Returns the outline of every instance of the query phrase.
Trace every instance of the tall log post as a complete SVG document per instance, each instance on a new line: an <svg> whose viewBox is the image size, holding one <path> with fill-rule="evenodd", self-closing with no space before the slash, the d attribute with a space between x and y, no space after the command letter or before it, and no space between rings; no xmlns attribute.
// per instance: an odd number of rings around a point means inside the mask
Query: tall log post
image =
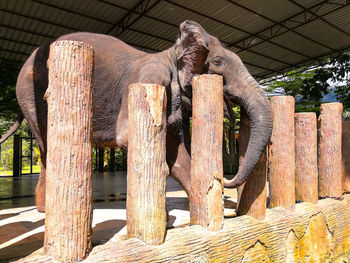
<svg viewBox="0 0 350 263"><path fill-rule="evenodd" d="M223 117L223 81L221 76L217 75L201 75L193 78L193 83L192 87L193 97L192 101L193 107L192 127L191 162L191 184L193 188L193 202L190 203L190 210L191 224L199 224L211 231L217 231L222 228L223 220L223 166L222 161Z"/></svg>
<svg viewBox="0 0 350 263"><path fill-rule="evenodd" d="M296 180L295 187L296 201L317 203L318 199L318 179L317 156L317 128L316 113L307 112L309 113L296 113L295 116L295 174Z"/></svg>
<svg viewBox="0 0 350 263"><path fill-rule="evenodd" d="M342 128L342 168L343 188L343 192L349 193L350 191L350 120L346 120L348 121L343 121Z"/></svg>
<svg viewBox="0 0 350 263"><path fill-rule="evenodd" d="M294 98L291 96L275 96L270 99L273 116L273 129L269 145L269 159L268 163L269 175L269 205L271 208L279 206L290 209L294 209L295 203L295 160L294 129Z"/></svg>
<svg viewBox="0 0 350 263"><path fill-rule="evenodd" d="M342 120L342 112L343 108L341 103L327 103L321 104L320 111L320 115L318 120L319 126L319 136L318 159L319 185L319 197L322 198L330 197L335 198L341 198L343 187L342 189L341 161Z"/></svg>
<svg viewBox="0 0 350 263"><path fill-rule="evenodd" d="M45 95L48 105L48 137L46 183L46 211L44 251L60 262L73 262L82 260L87 256L92 247L92 133L92 88L93 66L93 48L81 42L69 41L60 41L51 44L49 62L49 86Z"/></svg>
<svg viewBox="0 0 350 263"><path fill-rule="evenodd" d="M245 183L238 188L238 194L237 215L248 215L253 217L257 219L264 219L265 217L267 193L267 155L266 151L264 151L257 164ZM250 125L247 113L241 108L240 127L238 142L239 144L239 148L240 162L243 162L250 136Z"/></svg>
<svg viewBox="0 0 350 263"><path fill-rule="evenodd" d="M165 190L166 178L169 172L166 162L166 95L164 86L149 84L134 84L129 86L128 123L128 145L127 178L127 234L128 238L138 238L151 245L158 245L163 243L165 238L166 230Z"/></svg>

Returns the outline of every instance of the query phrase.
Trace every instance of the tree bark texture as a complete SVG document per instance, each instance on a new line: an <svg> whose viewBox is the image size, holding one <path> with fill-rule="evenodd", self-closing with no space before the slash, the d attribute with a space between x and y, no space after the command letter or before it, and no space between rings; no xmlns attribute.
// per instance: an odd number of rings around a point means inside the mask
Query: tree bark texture
<svg viewBox="0 0 350 263"><path fill-rule="evenodd" d="M275 263L298 262L348 262L346 255L350 250L350 195L345 195L342 201L327 199L321 200L316 204L305 202L296 205L295 211L289 211L281 208L267 209L265 220L256 220L247 216L236 217L224 220L224 226L222 230L214 233L210 233L198 225L169 229L165 243L160 246L149 246L136 239L126 240L117 235L104 245L95 246L87 259L85 263L110 262L128 262L133 263L140 262L160 262L164 263L187 262L223 262L227 263L256 262L271 262ZM44 255L40 250L16 263L45 262L53 262L51 258ZM345 253L345 257L341 258Z"/></svg>
<svg viewBox="0 0 350 263"><path fill-rule="evenodd" d="M318 179L317 156L317 126L316 113L296 113L295 116L295 173L296 181L295 185L296 189L296 201L317 203L318 199Z"/></svg>
<svg viewBox="0 0 350 263"><path fill-rule="evenodd" d="M292 209L295 205L295 161L294 130L294 98L291 96L275 96L270 100L273 113L273 129L269 145L269 154L268 152L269 159L268 163L269 175L269 204L270 208L279 206Z"/></svg>
<svg viewBox="0 0 350 263"><path fill-rule="evenodd" d="M343 192L350 192L350 120L346 120L348 121L343 121L342 126L342 168L343 188Z"/></svg>
<svg viewBox="0 0 350 263"><path fill-rule="evenodd" d="M318 119L319 127L318 165L319 179L319 197L322 198L328 197L337 198L341 198L343 189L342 184L341 164L342 162L341 152L342 130L342 112L343 108L341 103L327 103L321 104L320 111L320 115Z"/></svg>
<svg viewBox="0 0 350 263"><path fill-rule="evenodd" d="M223 81L221 76L215 75L201 75L193 78L192 93L193 91L192 108L192 131L191 154L191 185L193 188L193 202L190 203L190 210L191 224L199 224L211 231L217 231L222 228L223 220L223 165L222 161L223 117Z"/></svg>
<svg viewBox="0 0 350 263"><path fill-rule="evenodd" d="M62 262L72 262L84 259L92 248L92 230L91 226L92 220L92 89L93 67L93 48L81 42L67 41L60 41L51 44L49 62L49 86L45 95L48 105L48 137L46 184L46 212L44 248L47 253Z"/></svg>
<svg viewBox="0 0 350 263"><path fill-rule="evenodd" d="M238 188L237 215L248 215L253 217L257 219L264 219L265 217L267 193L267 155L266 151L264 151L257 164L245 183ZM250 136L250 125L247 113L241 108L240 127L238 142L239 144L239 148L240 162L243 162Z"/></svg>
<svg viewBox="0 0 350 263"><path fill-rule="evenodd" d="M134 84L129 86L128 123L128 146L127 179L127 234L128 238L137 238L151 245L158 245L164 242L166 231L165 189L166 179L169 172L166 162L166 95L164 86L149 84Z"/></svg>

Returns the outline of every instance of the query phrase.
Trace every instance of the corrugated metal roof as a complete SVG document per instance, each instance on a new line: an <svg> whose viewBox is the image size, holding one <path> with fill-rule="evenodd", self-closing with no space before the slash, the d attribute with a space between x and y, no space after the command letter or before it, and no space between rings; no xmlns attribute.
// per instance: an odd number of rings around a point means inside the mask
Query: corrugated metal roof
<svg viewBox="0 0 350 263"><path fill-rule="evenodd" d="M300 0L259 1L253 0L140 0L119 1L115 0L78 0L74 1L64 0L0 0L0 66L20 66L35 48L49 39L68 33L79 31L96 32L115 36L139 49L151 52L161 51L172 46L177 36L179 23L187 19L198 21L211 34L217 37L230 49L237 53L254 76L260 79L276 75L294 68L306 65L319 58L332 55L350 47L350 0L310 0L306 1Z"/></svg>

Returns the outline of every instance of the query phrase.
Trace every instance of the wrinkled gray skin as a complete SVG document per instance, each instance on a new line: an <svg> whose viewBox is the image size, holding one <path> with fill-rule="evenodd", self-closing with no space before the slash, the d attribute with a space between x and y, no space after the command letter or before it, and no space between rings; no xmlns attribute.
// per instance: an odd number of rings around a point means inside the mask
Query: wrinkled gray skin
<svg viewBox="0 0 350 263"><path fill-rule="evenodd" d="M192 192L190 181L190 151L189 118L191 114L191 84L193 75L206 73L222 75L224 80L224 95L226 100L230 100L242 106L248 114L251 124L251 135L244 161L240 166L238 173L231 181L224 180L225 187L237 187L243 183L254 167L267 144L271 134L271 110L268 100L244 66L238 56L223 47L217 38L210 35L197 23L190 21L185 21L179 26L180 33L175 45L169 49L156 54L150 54L139 51L110 36L90 33L75 33L62 36L56 40L67 40L82 41L92 46L95 52L93 127L94 142L100 145L111 146L116 146L126 149L128 142L127 132L128 117L127 110L128 86L133 83L153 83L165 86L168 100L167 105L167 161L171 175L175 177L184 188L191 200ZM16 88L17 97L21 110L38 142L40 147L42 164L40 177L36 190L36 204L39 211L44 211L45 199L46 138L47 120L47 105L43 98L48 85L48 70L46 65L49 53L49 42L34 51L24 65L19 75Z"/></svg>

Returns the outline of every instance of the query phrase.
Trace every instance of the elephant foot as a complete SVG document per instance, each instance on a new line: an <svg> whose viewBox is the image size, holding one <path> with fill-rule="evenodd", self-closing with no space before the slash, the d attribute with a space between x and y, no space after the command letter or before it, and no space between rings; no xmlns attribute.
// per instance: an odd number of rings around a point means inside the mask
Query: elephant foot
<svg viewBox="0 0 350 263"><path fill-rule="evenodd" d="M43 213L45 213L45 205L38 205L37 203L36 207L38 212Z"/></svg>
<svg viewBox="0 0 350 263"><path fill-rule="evenodd" d="M39 183L35 191L35 199L36 207L38 211L38 212L45 213L45 191L42 189L46 189L42 187Z"/></svg>
<svg viewBox="0 0 350 263"><path fill-rule="evenodd" d="M35 191L35 199L36 207L38 211L44 213L45 211L45 206L46 188L46 170L45 166L42 161L41 170L41 172L39 178ZM42 152L42 156L45 156L44 152L43 154Z"/></svg>
<svg viewBox="0 0 350 263"><path fill-rule="evenodd" d="M38 212L45 213L45 200L44 200L41 198L37 196L36 197L36 207Z"/></svg>
<svg viewBox="0 0 350 263"><path fill-rule="evenodd" d="M169 222L170 218L169 211L170 210L166 209L166 222Z"/></svg>

